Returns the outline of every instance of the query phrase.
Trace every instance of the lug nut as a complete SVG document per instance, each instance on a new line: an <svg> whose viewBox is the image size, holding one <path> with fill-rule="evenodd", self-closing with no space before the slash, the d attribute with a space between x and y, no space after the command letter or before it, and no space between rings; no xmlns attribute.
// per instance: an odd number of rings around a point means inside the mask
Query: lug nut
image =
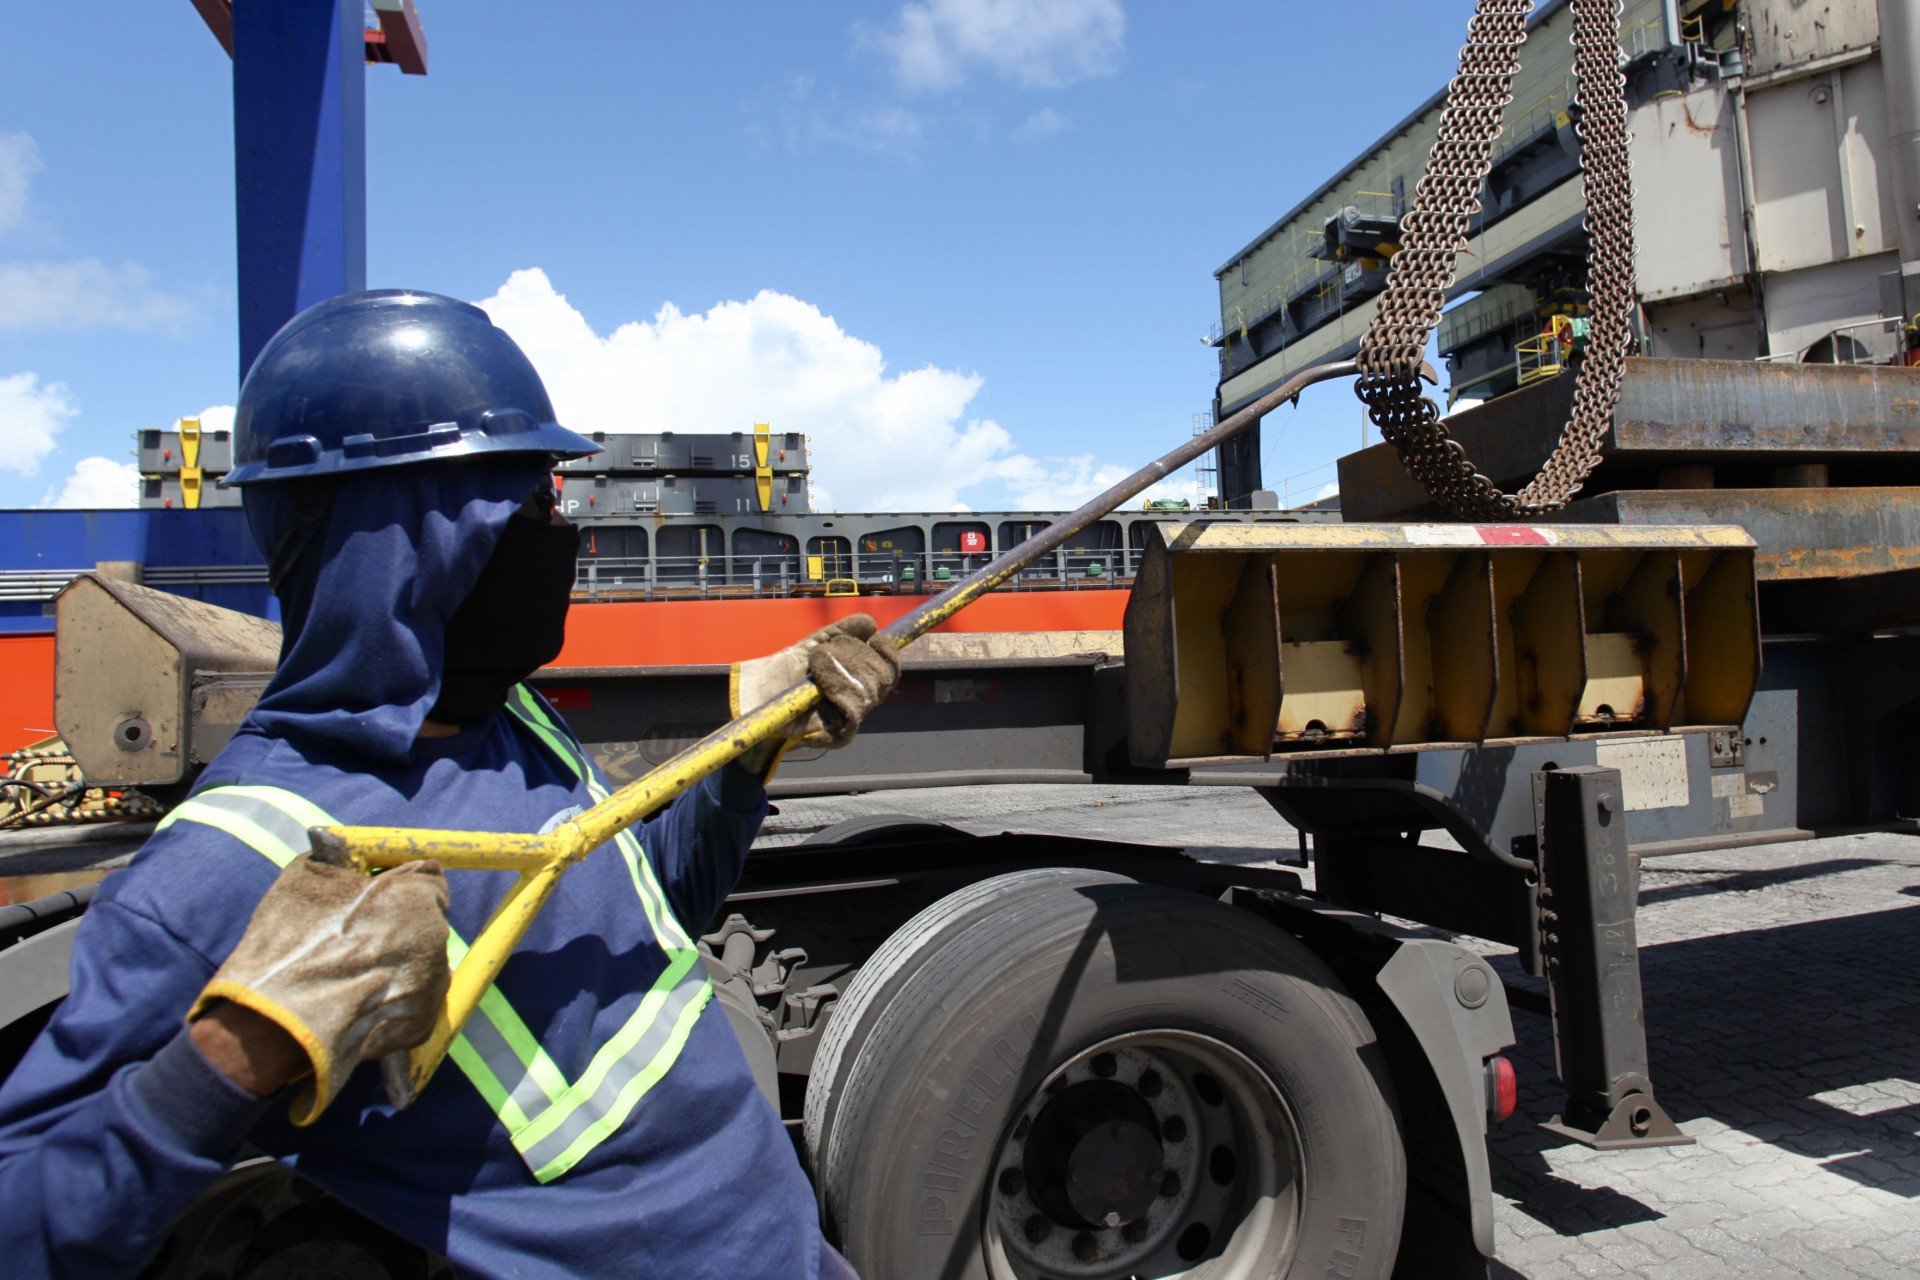
<svg viewBox="0 0 1920 1280"><path fill-rule="evenodd" d="M1029 1241L1036 1244L1041 1243L1051 1232L1051 1223L1044 1215L1036 1214L1029 1217L1024 1225L1024 1233Z"/></svg>
<svg viewBox="0 0 1920 1280"><path fill-rule="evenodd" d="M1097 1243L1095 1238L1090 1232L1081 1232L1076 1235L1072 1242L1072 1250L1075 1257L1082 1261L1089 1261L1095 1256L1097 1249Z"/></svg>
<svg viewBox="0 0 1920 1280"><path fill-rule="evenodd" d="M1109 1210L1104 1216L1103 1221L1106 1227L1110 1229L1120 1226L1121 1222L1120 1214L1116 1211Z"/></svg>
<svg viewBox="0 0 1920 1280"><path fill-rule="evenodd" d="M1183 1119L1176 1115L1167 1118L1161 1125L1162 1138L1169 1143L1178 1143L1184 1140L1186 1136L1186 1125Z"/></svg>
<svg viewBox="0 0 1920 1280"><path fill-rule="evenodd" d="M1000 1191L1007 1196L1017 1195L1024 1189L1024 1177L1020 1168L1010 1167L1003 1170L999 1177L998 1183Z"/></svg>
<svg viewBox="0 0 1920 1280"><path fill-rule="evenodd" d="M1102 1053L1095 1056L1090 1063L1091 1070L1095 1076L1104 1079L1111 1079L1117 1072L1117 1063L1115 1057L1109 1053Z"/></svg>
<svg viewBox="0 0 1920 1280"><path fill-rule="evenodd" d="M1168 1169L1163 1175L1160 1187L1160 1195L1165 1198L1177 1197L1180 1193L1182 1183L1178 1172Z"/></svg>
<svg viewBox="0 0 1920 1280"><path fill-rule="evenodd" d="M1126 1224L1122 1229L1121 1234L1124 1241L1131 1244L1136 1244L1145 1239L1148 1232L1148 1224L1146 1219L1140 1218Z"/></svg>
<svg viewBox="0 0 1920 1280"><path fill-rule="evenodd" d="M1137 1089L1144 1096L1150 1098L1158 1096L1162 1090L1162 1080L1156 1071L1149 1069L1142 1072L1137 1082Z"/></svg>

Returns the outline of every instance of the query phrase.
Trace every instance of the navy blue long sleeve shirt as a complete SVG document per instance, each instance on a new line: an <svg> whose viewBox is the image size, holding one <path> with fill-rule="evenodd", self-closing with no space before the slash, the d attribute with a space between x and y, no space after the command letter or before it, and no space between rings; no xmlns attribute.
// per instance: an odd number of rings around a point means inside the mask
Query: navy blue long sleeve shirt
<svg viewBox="0 0 1920 1280"><path fill-rule="evenodd" d="M192 1199L215 1183L245 1137L364 1214L450 1259L464 1272L491 1277L800 1277L851 1275L821 1239L811 1190L718 1005L703 1009L674 1067L647 1093L621 1127L557 1181L537 1183L479 1091L449 1062L408 1111L388 1106L374 1067L364 1064L316 1125L297 1129L287 1119L287 1097L259 1101L210 1069L181 1029L184 1012L239 938L278 869L258 852L221 830L184 820L155 835L130 866L108 878L77 931L71 995L0 1092L0 1250L10 1276L104 1280L136 1274ZM241 733L197 787L268 784L298 793L345 823L538 832L591 802L586 790L532 733L504 714L450 739L421 741L405 765L338 764L258 733ZM618 850L604 846L568 873L496 984L570 1081L628 1017L666 963ZM700 785L638 830L643 849L682 927L698 935L730 891L766 807L759 783L731 767ZM467 939L477 935L509 874L450 872L450 924Z"/></svg>

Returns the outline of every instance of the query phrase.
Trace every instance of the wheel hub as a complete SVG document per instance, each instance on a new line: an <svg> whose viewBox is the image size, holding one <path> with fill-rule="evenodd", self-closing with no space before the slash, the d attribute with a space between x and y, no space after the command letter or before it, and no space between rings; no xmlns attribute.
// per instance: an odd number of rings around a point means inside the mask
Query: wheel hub
<svg viewBox="0 0 1920 1280"><path fill-rule="evenodd" d="M1076 1144L1068 1166L1067 1193L1076 1211L1091 1223L1111 1228L1141 1219L1158 1192L1163 1165L1159 1138L1143 1126L1125 1121L1112 1121L1096 1127Z"/></svg>
<svg viewBox="0 0 1920 1280"><path fill-rule="evenodd" d="M1183 1275L1202 1265L1225 1280L1276 1274L1289 1256L1296 1212L1293 1125L1273 1083L1243 1056L1209 1038L1184 1032L1154 1031L1126 1034L1087 1049L1058 1069L1017 1113L995 1160L986 1245L994 1280L1117 1280L1139 1276Z"/></svg>
<svg viewBox="0 0 1920 1280"><path fill-rule="evenodd" d="M1117 1073L1120 1065L1114 1055L1100 1055L1091 1067L1095 1077L1069 1085L1047 1096L1034 1119L1023 1152L1022 1171L1037 1206L1059 1225L1088 1230L1112 1228L1141 1219L1157 1195L1164 1167L1160 1120L1138 1088L1137 1074L1125 1082L1097 1072Z"/></svg>

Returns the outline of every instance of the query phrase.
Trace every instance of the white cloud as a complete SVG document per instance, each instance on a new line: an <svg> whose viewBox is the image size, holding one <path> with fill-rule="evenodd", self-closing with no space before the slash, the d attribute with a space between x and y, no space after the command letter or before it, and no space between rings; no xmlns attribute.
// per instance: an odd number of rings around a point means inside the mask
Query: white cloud
<svg viewBox="0 0 1920 1280"><path fill-rule="evenodd" d="M195 316L195 309L184 300L155 288L148 270L130 261L115 269L93 258L66 262L28 262L0 263L0 328L71 329L108 326L142 330L176 331Z"/></svg>
<svg viewBox="0 0 1920 1280"><path fill-rule="evenodd" d="M235 419L236 407L232 405L215 405L201 410L197 417L203 434L221 431L231 431ZM179 430L180 420L176 420L171 429Z"/></svg>
<svg viewBox="0 0 1920 1280"><path fill-rule="evenodd" d="M769 421L776 432L798 431L811 437L814 505L822 510L965 510L970 489L997 503L1009 496L1024 509L1046 509L1074 505L1109 485L1124 470L1086 458L1041 460L1016 452L1011 434L991 419L965 417L983 378L932 366L890 374L879 348L847 333L810 303L770 290L690 315L667 303L648 321L629 322L601 337L538 268L514 272L496 294L478 304L521 345L543 376L561 421L576 430L616 432L731 432Z"/></svg>
<svg viewBox="0 0 1920 1280"><path fill-rule="evenodd" d="M69 390L62 383L41 384L37 375L30 371L0 378L0 467L26 475L36 474L40 461L55 448L55 438L78 410Z"/></svg>
<svg viewBox="0 0 1920 1280"><path fill-rule="evenodd" d="M823 145L844 146L867 152L909 152L922 138L922 124L916 113L897 105L854 109L843 104L836 89L818 93L813 80L805 76L791 76L778 95L777 108L781 129L789 147L798 148Z"/></svg>
<svg viewBox="0 0 1920 1280"><path fill-rule="evenodd" d="M96 509L137 507L139 475L134 462L117 462L102 455L80 459L56 494L50 490L41 507Z"/></svg>
<svg viewBox="0 0 1920 1280"><path fill-rule="evenodd" d="M1312 501L1318 501L1338 496L1340 491L1338 482L1331 482L1322 486L1313 496Z"/></svg>
<svg viewBox="0 0 1920 1280"><path fill-rule="evenodd" d="M143 331L177 331L198 313L193 305L154 286L149 271L131 261L115 268L94 258L65 261L20 261L0 263L0 330L59 329L117 327ZM24 222L32 178L43 166L35 139L24 131L0 133L0 234L21 227Z"/></svg>
<svg viewBox="0 0 1920 1280"><path fill-rule="evenodd" d="M906 89L931 92L957 88L974 68L982 68L1028 88L1054 88L1116 71L1124 55L1125 15L1118 0L925 0L903 5L893 24L884 30L860 30L860 42L879 49L892 61L895 78Z"/></svg>
<svg viewBox="0 0 1920 1280"><path fill-rule="evenodd" d="M1016 141L1025 142L1035 141L1061 133L1071 128L1071 121L1052 107L1044 107L1031 115L1014 130L1012 136Z"/></svg>
<svg viewBox="0 0 1920 1280"><path fill-rule="evenodd" d="M19 226L24 217L26 199L32 175L43 166L33 137L24 131L0 133L0 233Z"/></svg>
<svg viewBox="0 0 1920 1280"><path fill-rule="evenodd" d="M1017 508L1039 510L1067 510L1078 506L1129 474L1130 469L1113 464L1104 464L1090 455L1042 460L1021 456L1005 459L998 475L1014 495Z"/></svg>

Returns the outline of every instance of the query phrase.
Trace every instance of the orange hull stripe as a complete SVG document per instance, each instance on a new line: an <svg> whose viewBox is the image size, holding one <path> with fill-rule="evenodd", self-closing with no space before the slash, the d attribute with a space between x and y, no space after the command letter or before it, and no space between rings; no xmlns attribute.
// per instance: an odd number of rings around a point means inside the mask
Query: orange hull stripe
<svg viewBox="0 0 1920 1280"><path fill-rule="evenodd" d="M867 611L884 626L922 602L918 596L873 596L857 598L805 598L574 604L569 614L565 645L553 666L563 668L723 664L768 654L840 618ZM1117 588L1073 591L1007 592L987 596L938 629L943 632L1103 631L1121 629L1128 592ZM54 636L46 634L0 635L0 753L25 745L53 733Z"/></svg>
<svg viewBox="0 0 1920 1280"><path fill-rule="evenodd" d="M53 704L54 638L50 633L0 635L0 753L8 752L53 734Z"/></svg>
<svg viewBox="0 0 1920 1280"><path fill-rule="evenodd" d="M916 595L575 604L569 614L566 641L555 667L609 667L718 664L769 654L840 618L867 611L883 626L905 614L924 599ZM986 596L938 630L944 632L1025 632L1121 629L1128 592L1115 588L1077 591L1005 592Z"/></svg>

